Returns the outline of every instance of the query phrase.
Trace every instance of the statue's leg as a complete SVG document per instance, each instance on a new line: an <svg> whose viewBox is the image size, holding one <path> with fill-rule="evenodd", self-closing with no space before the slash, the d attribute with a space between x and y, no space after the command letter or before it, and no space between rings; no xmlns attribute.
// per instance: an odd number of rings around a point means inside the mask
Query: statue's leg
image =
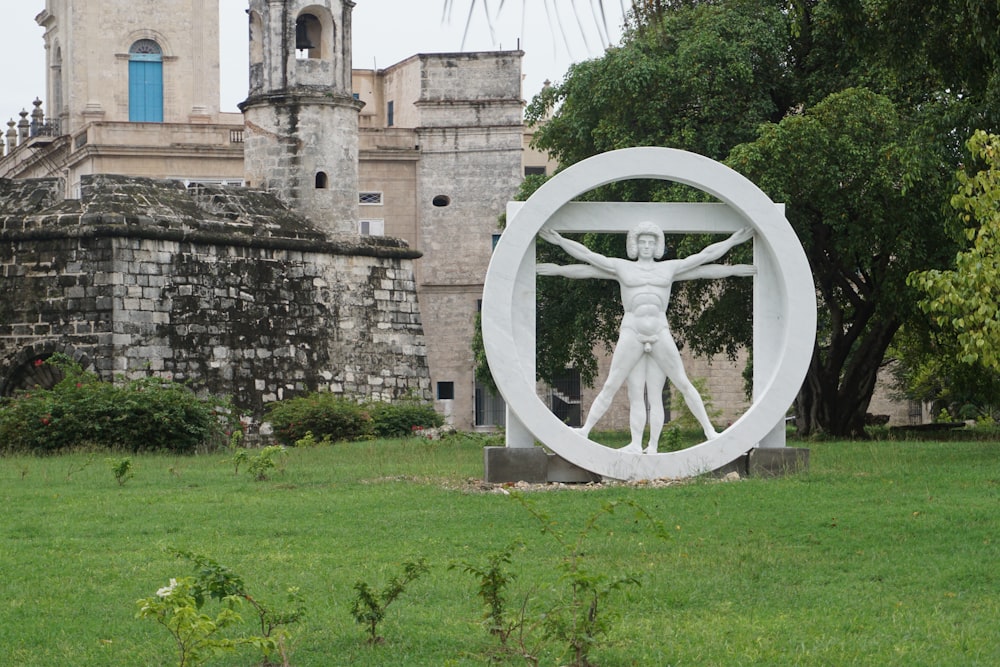
<svg viewBox="0 0 1000 667"><path fill-rule="evenodd" d="M666 376L658 364L649 360L646 365L646 375L645 384L649 406L649 425L650 431L648 443L645 452L650 454L658 452L658 444L665 420L665 414L662 397Z"/></svg>
<svg viewBox="0 0 1000 667"><path fill-rule="evenodd" d="M613 354L608 376L605 382L590 408L584 424L579 430L586 438L593 428L610 406L615 395L627 378L629 373L643 354L642 345L638 342L633 333L623 329Z"/></svg>
<svg viewBox="0 0 1000 667"><path fill-rule="evenodd" d="M679 351L670 336L663 336L653 351L654 357L672 383L681 393L688 407L701 426L707 439L714 439L718 434L711 423L701 397L697 390L686 375Z"/></svg>
<svg viewBox="0 0 1000 667"><path fill-rule="evenodd" d="M629 403L629 422L631 439L629 444L622 450L638 452L642 451L642 436L647 422L647 413L645 396L646 384L647 366L655 366L647 356L643 355L629 373L626 380Z"/></svg>
<svg viewBox="0 0 1000 667"><path fill-rule="evenodd" d="M711 440L719 435L711 423L702 399L697 390L682 371L677 378L670 377L673 383L682 394L687 405L703 429L706 439Z"/></svg>

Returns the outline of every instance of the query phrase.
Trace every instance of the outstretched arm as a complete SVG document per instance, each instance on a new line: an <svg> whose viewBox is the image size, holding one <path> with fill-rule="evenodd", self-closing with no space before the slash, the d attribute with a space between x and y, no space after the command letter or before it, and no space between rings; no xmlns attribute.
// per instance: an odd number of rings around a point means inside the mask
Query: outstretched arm
<svg viewBox="0 0 1000 667"><path fill-rule="evenodd" d="M550 243L558 246L574 258L587 263L604 271L614 273L614 266L612 260L587 248L582 244L563 237L553 230L544 228L539 231L538 236Z"/></svg>
<svg viewBox="0 0 1000 667"><path fill-rule="evenodd" d="M679 260L681 264L678 272L714 261L720 258L724 255L732 248L752 238L753 234L752 228L747 227L737 231L726 240L712 244L708 246L699 252Z"/></svg>
<svg viewBox="0 0 1000 667"><path fill-rule="evenodd" d="M548 263L536 264L536 271L539 275L550 276L559 276L577 279L585 278L604 279L617 279L614 274L589 264L560 265Z"/></svg>
<svg viewBox="0 0 1000 667"><path fill-rule="evenodd" d="M714 279L730 277L743 277L756 275L757 271L755 265L743 264L736 265L718 264L706 264L678 271L673 278L677 280L708 279Z"/></svg>

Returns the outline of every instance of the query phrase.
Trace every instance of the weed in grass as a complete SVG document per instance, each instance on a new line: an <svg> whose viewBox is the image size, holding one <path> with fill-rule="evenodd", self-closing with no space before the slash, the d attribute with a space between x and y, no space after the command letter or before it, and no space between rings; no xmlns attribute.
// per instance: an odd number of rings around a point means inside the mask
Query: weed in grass
<svg viewBox="0 0 1000 667"><path fill-rule="evenodd" d="M242 448L233 452L232 456L225 461L234 466L234 476L239 474L239 470L240 466L248 462L250 458L248 451Z"/></svg>
<svg viewBox="0 0 1000 667"><path fill-rule="evenodd" d="M359 581L353 586L356 594L352 604L351 612L357 623L366 626L369 644L383 643L384 639L378 635L378 624L384 619L387 609L404 591L411 582L429 571L425 557L414 561L403 562L404 575L393 577L381 592L373 590L369 584L363 581Z"/></svg>
<svg viewBox="0 0 1000 667"><path fill-rule="evenodd" d="M222 631L240 622L240 617L235 609L240 599L230 595L222 599L223 605L214 618L200 611L201 607L197 601L198 585L194 577L183 577L179 579L170 579L168 586L160 588L155 595L138 601L139 608L138 618L151 618L168 630L172 636L179 652L178 667L195 667L218 655L234 652L238 645L236 640L223 636Z"/></svg>
<svg viewBox="0 0 1000 667"><path fill-rule="evenodd" d="M257 615L257 624L260 635L242 638L239 643L253 645L261 650L264 656L264 665L288 664L288 644L290 636L287 626L301 620L306 613L298 587L292 587L287 590L288 602L293 608L281 611L249 593L243 578L228 567L210 558L187 551L173 549L174 555L191 561L198 569L190 594L199 610L203 607L207 597L223 603L233 598L248 603ZM274 656L280 657L281 663L271 662Z"/></svg>
<svg viewBox="0 0 1000 667"><path fill-rule="evenodd" d="M515 541L490 555L485 565L478 565L463 561L461 567L463 571L475 577L478 581L477 594L487 607L484 623L489 634L496 638L499 643L497 650L489 655L490 663L501 660L506 656L517 656L532 665L538 666L537 647L528 647L530 631L534 628L528 628L527 616L528 594L524 597L518 615L512 618L509 607L508 588L516 575L509 570L514 550L524 547L521 541ZM459 565L452 564L449 569L453 569Z"/></svg>
<svg viewBox="0 0 1000 667"><path fill-rule="evenodd" d="M119 486L123 486L128 480L134 477L134 471L131 457L124 457L122 458L108 458L106 460Z"/></svg>
<svg viewBox="0 0 1000 667"><path fill-rule="evenodd" d="M275 469L282 473L284 469L283 466L288 453L284 446L276 445L272 445L263 448L256 456L250 457L247 466L247 471L251 474L255 481L266 481L269 477L270 472Z"/></svg>
<svg viewBox="0 0 1000 667"><path fill-rule="evenodd" d="M95 457L91 454L83 463L75 462L67 471L66 476L66 480L70 480L74 474L81 472L90 466L93 462Z"/></svg>

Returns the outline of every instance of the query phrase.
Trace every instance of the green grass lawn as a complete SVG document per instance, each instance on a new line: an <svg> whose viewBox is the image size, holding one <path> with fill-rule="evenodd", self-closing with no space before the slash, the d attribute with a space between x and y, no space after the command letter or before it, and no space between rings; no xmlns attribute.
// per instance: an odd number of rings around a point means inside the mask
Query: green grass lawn
<svg viewBox="0 0 1000 667"><path fill-rule="evenodd" d="M482 476L481 441L458 437L438 443L419 440L367 442L289 451L284 471L261 483L226 463L226 454L180 457L134 456L135 477L119 487L103 454L0 458L0 664L22 667L176 665L176 651L163 627L136 617L136 600L151 595L171 578L194 573L190 564L169 554L172 548L196 552L234 568L258 597L280 602L288 586L300 587L308 616L294 627L293 666L365 665L482 665L493 642L480 625L483 612L472 577L448 565L461 560L484 564L487 556L517 539L525 545L514 553L513 608L528 594L528 615L537 617L560 593L558 546L521 505L502 493L482 493L470 482ZM591 654L598 665L1000 665L1000 573L1000 442L832 442L811 444L811 470L788 478L720 483L701 481L666 488L608 487L592 490L557 490L530 494L535 505L573 533L606 501L634 500L670 528L665 541L627 511L603 517L586 541L587 562L612 574L636 574L643 584L614 593L603 611L612 619L610 632ZM353 586L359 579L381 587L409 558L426 557L431 573L413 583L391 608L381 630L386 643L369 647L350 614ZM560 647L550 642L539 651L542 666L567 664ZM256 665L261 659L247 652L209 663L215 665Z"/></svg>

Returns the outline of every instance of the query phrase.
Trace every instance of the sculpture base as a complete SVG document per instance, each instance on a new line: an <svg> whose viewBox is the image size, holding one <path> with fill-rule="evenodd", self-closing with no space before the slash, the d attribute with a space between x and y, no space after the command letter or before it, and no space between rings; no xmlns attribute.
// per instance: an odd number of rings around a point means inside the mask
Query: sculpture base
<svg viewBox="0 0 1000 667"><path fill-rule="evenodd" d="M484 481L488 483L505 483L524 482L533 484L556 483L599 483L603 477L573 464L555 454L548 453L541 447L497 447L484 447ZM712 472L713 477L722 477L731 472L736 472L742 477L778 477L808 470L810 449L781 447L777 448L755 448L726 465Z"/></svg>
<svg viewBox="0 0 1000 667"><path fill-rule="evenodd" d="M748 475L754 477L778 477L790 474L806 471L809 465L809 448L793 448L789 447L769 448L760 447L750 450L748 457Z"/></svg>
<svg viewBox="0 0 1000 667"><path fill-rule="evenodd" d="M502 483L523 482L535 484L550 483L591 483L600 482L602 478L567 461L557 455L548 453L541 447L498 447L484 447L484 481L488 483Z"/></svg>

